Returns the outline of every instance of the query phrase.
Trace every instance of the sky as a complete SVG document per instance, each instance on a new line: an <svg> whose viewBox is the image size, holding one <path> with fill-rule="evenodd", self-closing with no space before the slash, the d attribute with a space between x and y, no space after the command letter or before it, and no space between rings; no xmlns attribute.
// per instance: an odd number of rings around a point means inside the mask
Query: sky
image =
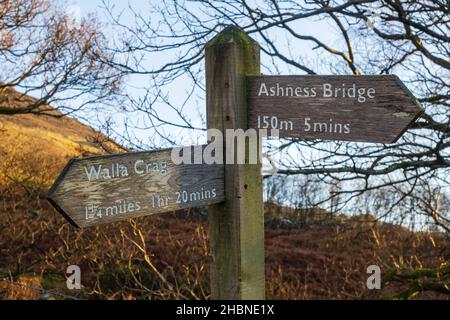
<svg viewBox="0 0 450 320"><path fill-rule="evenodd" d="M334 26L329 25L325 22L320 22L309 20L302 20L300 24L294 26L295 30L302 30L302 33L311 35L316 37L325 43L332 45L342 42L337 31ZM106 23L107 21L102 8L103 0L67 0L66 12L72 16L76 20L86 17L91 13L96 13L101 22ZM276 30L272 35L276 38L279 48L285 49L289 42L291 52L299 59L306 58L304 59L318 60L320 66L320 57L309 42L290 42L281 30L278 34ZM206 133L200 131L196 134L188 133L172 128L169 133L175 135L178 139L175 144L180 145L206 143ZM137 12L148 12L148 4L152 0L131 0L127 1L121 0L104 0L115 6L117 11L126 10L129 5ZM182 78L168 86L168 93L172 102L178 103L182 103L185 92L189 87ZM139 96L140 92L139 88L144 88L151 83L140 77L135 76L127 78L126 83L126 90L133 95ZM201 117L197 115L197 110L204 116L206 108L204 99L200 99L191 102L197 105L190 105L190 114L195 124L200 124ZM142 141L144 146L152 139L152 133L147 130L132 130L137 140ZM117 113L112 115L114 129L118 132L123 132L123 114ZM274 70L280 74L299 74L298 70L292 70L280 63L279 70ZM125 15L121 23L132 25L135 21L130 17ZM138 124L142 125L142 115L137 114L133 120ZM269 59L263 55L262 60L263 65L269 63ZM166 113L167 108L160 105L162 112ZM95 123L89 122L88 124L95 126ZM106 33L108 36L108 27L106 26ZM268 75L266 70L261 71ZM159 147L167 147L167 145L162 145ZM99 116L111 116L108 114ZM85 122L81 117L80 121ZM100 123L105 119L100 119ZM152 19L151 15L148 19ZM157 20L156 16L153 20Z"/></svg>
<svg viewBox="0 0 450 320"><path fill-rule="evenodd" d="M101 22L108 23L102 8L103 4L102 0L69 0L66 10L76 21L92 13L96 13ZM334 43L337 33L329 26L322 22L302 21L300 25L294 27L304 30L307 34L315 36L327 43ZM206 143L206 133L201 131L195 132L169 127L166 132L178 138L175 145L193 145ZM175 104L183 104L186 92L190 87L186 79L180 78L167 86L169 97ZM194 125L202 127L201 118L205 116L206 108L204 97L190 101L191 105L186 107ZM125 1L121 0L109 0L109 4L115 6L116 11L128 10L127 6L132 6L135 11L142 12L148 12L148 1L136 0ZM318 58L310 43L304 41L302 42L289 43L294 56L304 57L312 60ZM148 130L135 130L127 128L136 137L136 141L142 141L143 149L165 147L169 145L164 145L162 140L160 145L148 142L155 138L154 133ZM142 93L141 88L151 85L146 77L132 76L125 81L127 91L137 97ZM130 117L130 115L124 115L120 113L110 114L99 114L98 124L104 122L106 118L111 117L113 129L119 132L124 132L124 117ZM288 47L286 35L281 31L273 34L273 39L277 40L280 49ZM280 63L275 71L284 74L296 74L299 70L292 70ZM145 125L145 118L140 114L131 115L131 121L140 126ZM158 105L160 112L172 120L165 105ZM135 20L125 14L122 23L132 25ZM80 121L95 118L90 114L81 114ZM262 56L262 65L270 63L270 58ZM272 140L270 145L274 146L281 142ZM263 68L262 73L274 72ZM96 126L96 122L84 122ZM202 91L199 96L205 96ZM179 120L174 116L173 121ZM152 20L158 20L157 16Z"/></svg>
<svg viewBox="0 0 450 320"><path fill-rule="evenodd" d="M87 17L90 13L95 13L108 30L106 17L102 8L103 4L103 0L68 0L66 4L66 12L72 16L77 21L83 17ZM336 33L327 25L321 22L305 21L300 27L305 30L310 34L318 37L322 40L332 42ZM107 0L109 4L114 5L117 12L123 10L128 11L128 6L132 6L135 11L144 13L149 11L148 3L153 1L133 0L126 1L120 0ZM186 92L189 88L184 79L181 78L176 81L167 87L169 97L175 104L179 104L183 103ZM206 134L201 132L185 134L184 132L174 128L167 128L169 133L181 138L177 141L177 145L189 143L202 143L206 142ZM126 90L133 95L138 96L142 93L142 88L151 85L148 78L144 78L136 76L131 76L126 79ZM204 116L206 109L204 100L199 99L196 101L191 101L192 105L187 108L194 124L198 126L202 126L200 114ZM309 44L304 42L300 43L295 43L291 48L292 51L308 58L315 59L315 53ZM122 115L116 113L113 117L116 130L120 132L124 130ZM133 130L133 134L145 144L151 139L146 132L139 130ZM280 47L287 46L285 34L281 33L273 35L279 43ZM144 125L144 121L142 115L136 114L132 120L139 125ZM125 15L121 23L132 25L135 21L129 16ZM278 71L284 74L289 74L293 71L281 65ZM170 118L176 116L168 113L166 107L160 104L160 110ZM80 117L92 119L92 115L87 115L79 114ZM262 64L269 63L268 58L262 57ZM268 71L263 68L262 72L266 74ZM102 118L99 122L105 121ZM95 126L95 122L90 124ZM159 19L156 16L154 20ZM151 15L148 19L152 19Z"/></svg>

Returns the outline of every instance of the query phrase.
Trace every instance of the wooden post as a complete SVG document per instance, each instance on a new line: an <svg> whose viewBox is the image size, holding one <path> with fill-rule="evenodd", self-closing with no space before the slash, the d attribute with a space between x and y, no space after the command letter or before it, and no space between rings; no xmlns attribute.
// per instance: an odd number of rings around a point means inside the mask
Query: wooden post
<svg viewBox="0 0 450 320"><path fill-rule="evenodd" d="M225 202L217 205L208 206L210 244L213 260L211 268L211 287L213 299L265 299L264 244L264 227L261 164L225 164ZM225 130L241 128L245 131L248 127L248 119L246 77L260 75L260 46L238 27L229 26L206 44L207 127L221 130L225 139ZM228 149L224 138L224 157ZM248 159L248 143L246 149L246 159Z"/></svg>

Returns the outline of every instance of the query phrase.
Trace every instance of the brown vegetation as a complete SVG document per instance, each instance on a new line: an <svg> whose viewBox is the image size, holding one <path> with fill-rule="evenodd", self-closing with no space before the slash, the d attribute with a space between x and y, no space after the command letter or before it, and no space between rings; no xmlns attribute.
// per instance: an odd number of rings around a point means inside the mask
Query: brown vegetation
<svg viewBox="0 0 450 320"><path fill-rule="evenodd" d="M114 223L107 228L101 227L77 231L45 203L35 199L31 207L15 208L4 206L2 210L2 236L0 240L0 268L2 279L14 281L14 285L4 282L0 289L2 298L36 299L36 290L17 289L19 284L29 284L42 289L38 297L63 299L72 296L77 298L128 299L204 299L209 297L208 271L209 260L206 221L200 214L193 212L168 213L127 222ZM444 253L449 251L448 244L441 234L413 233L390 224L361 228L360 222L353 224L350 219L346 224L337 223L315 224L304 227L278 228L266 228L266 255L267 299L340 299L391 298L410 288L402 283L388 283L380 290L369 292L365 286L367 276L366 271L367 265L378 264L384 273L422 268L435 268L445 264ZM71 263L81 266L83 290L79 291L65 290L65 270ZM426 291L415 298L445 298L449 296Z"/></svg>
<svg viewBox="0 0 450 320"><path fill-rule="evenodd" d="M103 151L88 138L96 133L73 119L30 115L21 115L12 118L1 117L0 164L0 297L6 299L96 299L209 299L209 262L207 228L204 210L191 210L158 215L84 230L73 229L42 197L69 157ZM411 282L399 281L405 270L448 269L449 241L440 233L412 232L398 226L373 222L369 216L350 218L342 216L333 218L320 210L292 210L272 205L266 206L266 255L267 299L374 299L398 297L433 298L448 298L445 292L428 291L416 294L422 290L411 291L413 281L423 281L412 278ZM390 277L381 290L370 291L366 290L366 267L373 264L379 265L384 275ZM82 272L82 291L66 290L66 267L73 264L80 265ZM433 274L426 274L423 283L433 281Z"/></svg>

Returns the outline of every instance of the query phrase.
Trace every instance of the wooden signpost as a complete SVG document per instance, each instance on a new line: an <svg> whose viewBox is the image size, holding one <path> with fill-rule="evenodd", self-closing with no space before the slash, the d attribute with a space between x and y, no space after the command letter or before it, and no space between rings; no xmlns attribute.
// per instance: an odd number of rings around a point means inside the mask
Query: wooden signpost
<svg viewBox="0 0 450 320"><path fill-rule="evenodd" d="M222 202L224 197L223 165L182 164L176 165L171 161L171 149L157 151L141 152L114 155L96 156L71 160L57 179L48 194L48 199L71 223L79 227L87 227L141 216Z"/></svg>
<svg viewBox="0 0 450 320"><path fill-rule="evenodd" d="M249 142L245 146L246 164L174 164L171 157L171 149L92 157L71 160L55 182L48 194L49 201L74 225L84 227L184 208L208 205L209 233L212 259L211 272L211 293L213 299L265 299L264 252L264 232L261 163L249 164ZM394 143L423 110L396 76L260 76L260 46L237 27L229 26L206 44L207 129L217 129L223 132L228 129L278 129L281 137L288 137L388 143ZM223 138L223 155L235 151L236 145L228 145L229 141Z"/></svg>
<svg viewBox="0 0 450 320"><path fill-rule="evenodd" d="M225 202L208 208L209 231L210 244L213 261L211 268L211 294L214 299L264 299L265 295L264 251L264 223L262 178L260 164L250 164L225 164ZM260 75L260 46L246 34L232 25L207 43L205 48L207 101L207 122L208 128L216 128L223 132L228 129L248 129L248 104L246 90L246 76ZM224 154L230 152L237 153L224 140ZM246 159L248 159L249 147L247 143L245 150Z"/></svg>
<svg viewBox="0 0 450 320"><path fill-rule="evenodd" d="M392 75L368 76L263 76L249 78L248 84L249 114L249 121L251 128L278 129L280 137L292 137L304 139L316 139L387 143L394 143L408 127L420 114L422 110L415 98L396 76Z"/></svg>

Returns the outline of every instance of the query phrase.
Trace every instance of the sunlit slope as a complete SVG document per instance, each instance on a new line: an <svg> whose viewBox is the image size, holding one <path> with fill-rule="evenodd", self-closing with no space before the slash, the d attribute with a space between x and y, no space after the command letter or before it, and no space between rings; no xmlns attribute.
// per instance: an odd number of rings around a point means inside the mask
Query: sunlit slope
<svg viewBox="0 0 450 320"><path fill-rule="evenodd" d="M62 118L59 111L47 107L50 115L25 114L9 115L0 115L0 189L22 187L20 188L44 189L51 185L54 179L70 158L109 152L119 152L124 151L121 147L100 133L81 123L74 118L66 116ZM12 106L21 104L21 98L16 92L10 90L9 95L0 94L0 101L2 105L6 103Z"/></svg>

